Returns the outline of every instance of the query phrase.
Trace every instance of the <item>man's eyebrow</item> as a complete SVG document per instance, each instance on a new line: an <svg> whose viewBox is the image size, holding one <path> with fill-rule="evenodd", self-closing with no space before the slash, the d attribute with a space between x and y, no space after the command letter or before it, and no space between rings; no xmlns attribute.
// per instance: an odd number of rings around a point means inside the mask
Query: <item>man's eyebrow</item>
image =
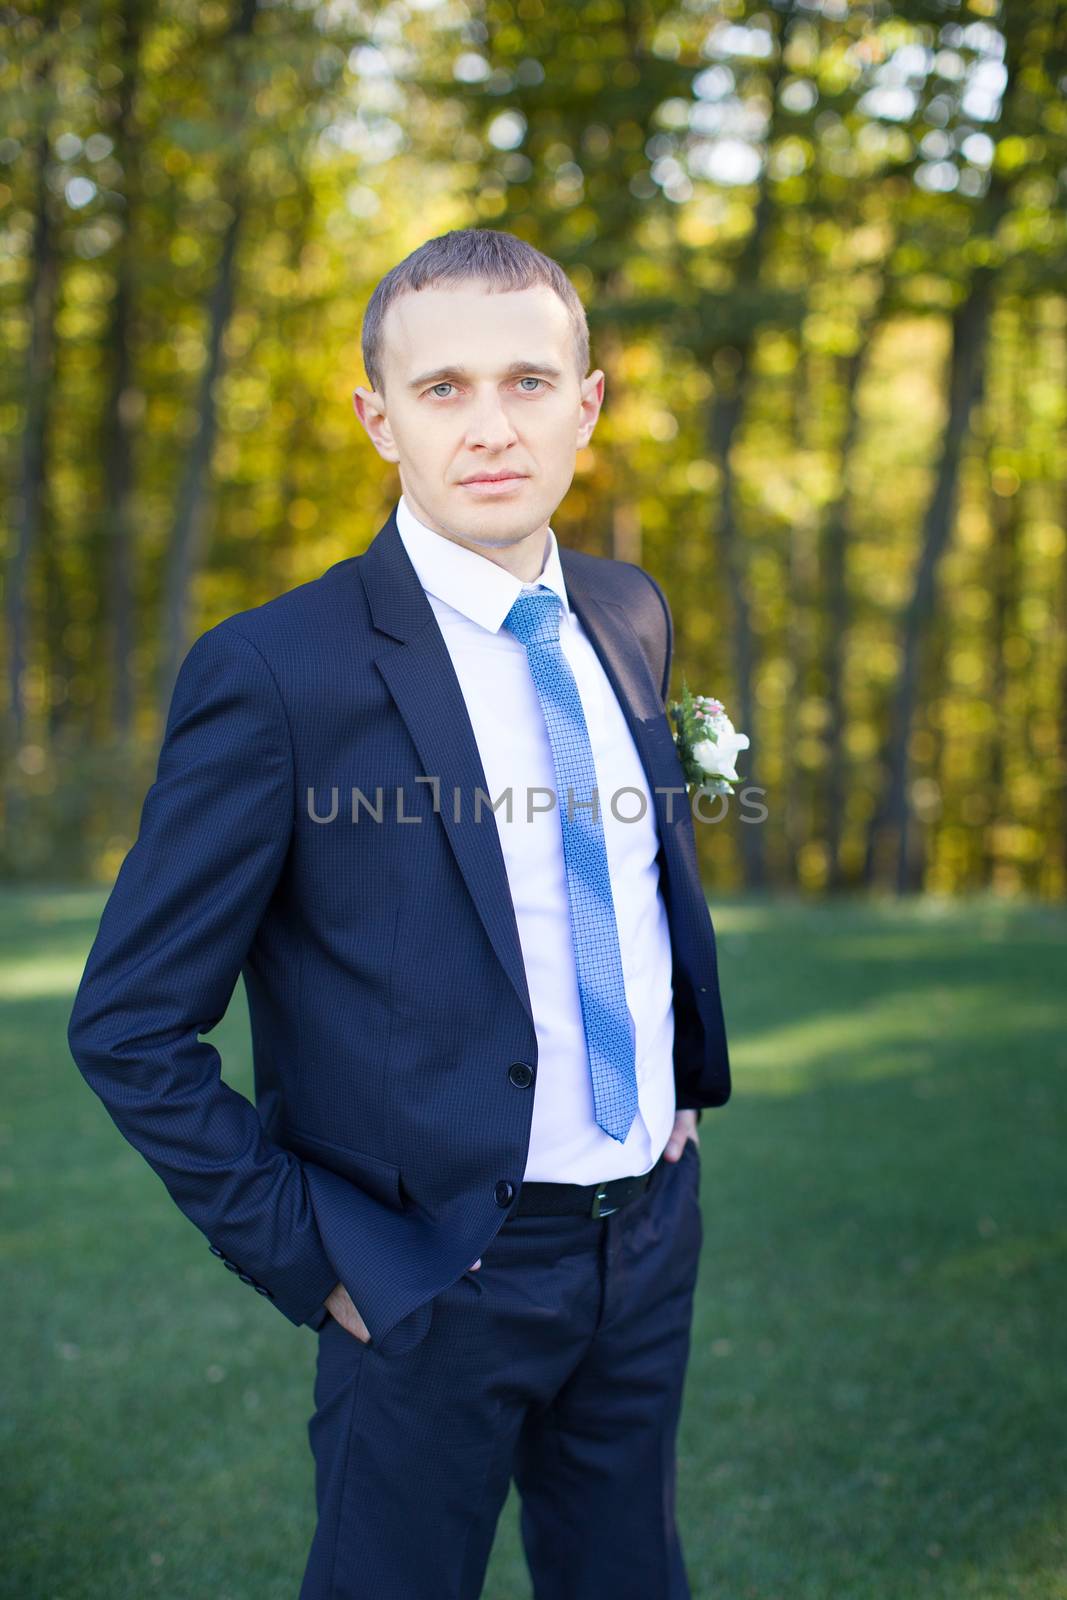
<svg viewBox="0 0 1067 1600"><path fill-rule="evenodd" d="M416 390L428 385L432 385L456 378L462 379L468 376L467 370L460 366L445 366L421 374L408 382L406 386L409 390ZM505 369L504 376L529 375L557 379L563 376L561 369L543 362L519 360L512 363Z"/></svg>

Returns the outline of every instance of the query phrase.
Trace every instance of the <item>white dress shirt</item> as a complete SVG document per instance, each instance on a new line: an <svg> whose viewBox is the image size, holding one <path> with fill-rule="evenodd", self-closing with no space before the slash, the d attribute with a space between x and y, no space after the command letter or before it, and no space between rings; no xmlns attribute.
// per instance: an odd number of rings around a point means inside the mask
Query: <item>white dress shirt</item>
<svg viewBox="0 0 1067 1600"><path fill-rule="evenodd" d="M524 1179L587 1184L649 1170L666 1145L674 1120L672 957L656 857L659 843L652 795L636 747L609 680L577 614L570 608L554 533L548 530L544 568L536 583L525 583L495 562L434 531L417 519L401 494L397 511L398 532L439 624L464 697L492 801L512 790L511 819L505 805L481 811L481 825L489 826L494 815L503 854L524 962L538 1047L531 1134ZM615 1140L597 1125L573 945L567 881L552 751L524 644L502 624L518 594L546 585L561 599L560 644L576 680L591 741L628 1005L634 1023L639 1107L625 1143ZM473 814L474 795L462 794L463 815Z"/></svg>

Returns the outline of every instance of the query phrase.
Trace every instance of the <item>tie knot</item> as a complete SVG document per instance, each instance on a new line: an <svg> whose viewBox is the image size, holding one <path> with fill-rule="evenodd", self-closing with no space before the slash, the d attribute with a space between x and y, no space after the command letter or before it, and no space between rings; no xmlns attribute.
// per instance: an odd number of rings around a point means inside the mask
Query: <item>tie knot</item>
<svg viewBox="0 0 1067 1600"><path fill-rule="evenodd" d="M524 645L557 643L559 639L562 606L559 596L551 589L542 588L520 594L505 617L503 626L513 633Z"/></svg>

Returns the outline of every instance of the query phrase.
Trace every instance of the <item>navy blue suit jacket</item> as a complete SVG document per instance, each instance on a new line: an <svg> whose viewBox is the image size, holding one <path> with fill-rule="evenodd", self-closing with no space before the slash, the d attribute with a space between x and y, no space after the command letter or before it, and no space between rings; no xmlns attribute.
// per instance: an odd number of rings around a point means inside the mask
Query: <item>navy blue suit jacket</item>
<svg viewBox="0 0 1067 1600"><path fill-rule="evenodd" d="M138 837L120 868L78 989L67 1033L75 1061L127 1140L141 1152L219 1257L296 1324L322 1325L324 1298L343 1281L376 1343L419 1337L433 1298L487 1249L524 1175L536 1079L538 1048L504 859L491 809L473 821L475 792L486 784L472 727L444 639L396 528L395 508L364 554L336 563L319 578L218 623L193 642L176 679L155 779L144 801ZM672 948L677 1105L698 1108L725 1103L731 1086L713 930L699 878L692 816L665 706L672 651L671 614L660 586L636 565L559 549L569 596L616 692L653 791ZM247 990L254 1058L255 1106L221 1080L219 1052L203 1038L224 1016L240 974Z"/></svg>

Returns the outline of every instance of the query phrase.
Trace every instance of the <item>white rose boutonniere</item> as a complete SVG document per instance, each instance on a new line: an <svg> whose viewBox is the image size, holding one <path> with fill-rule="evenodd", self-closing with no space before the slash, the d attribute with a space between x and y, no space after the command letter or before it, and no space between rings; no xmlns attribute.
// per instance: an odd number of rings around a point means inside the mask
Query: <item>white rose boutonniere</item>
<svg viewBox="0 0 1067 1600"><path fill-rule="evenodd" d="M687 782L708 794L732 794L734 784L740 781L734 765L738 752L749 747L749 736L736 731L721 702L711 696L691 694L683 676L682 699L669 704L668 709L676 724L674 738Z"/></svg>

